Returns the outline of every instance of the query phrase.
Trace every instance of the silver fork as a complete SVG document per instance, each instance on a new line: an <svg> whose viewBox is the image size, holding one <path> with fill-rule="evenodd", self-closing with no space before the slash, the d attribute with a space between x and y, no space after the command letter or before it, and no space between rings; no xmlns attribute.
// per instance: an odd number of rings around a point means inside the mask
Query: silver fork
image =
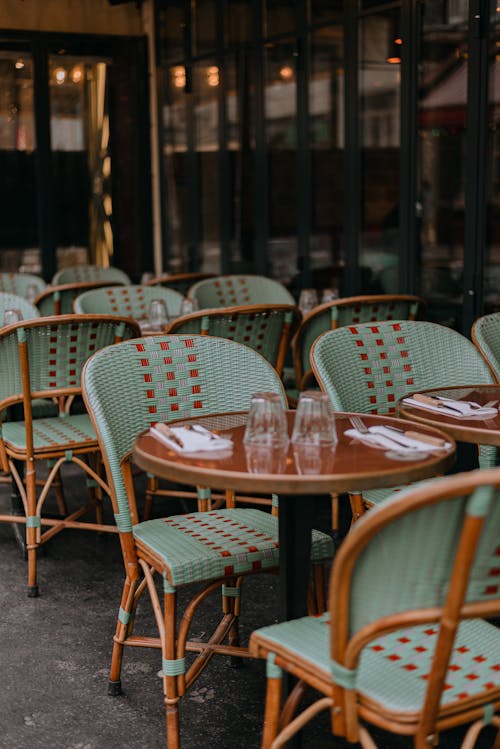
<svg viewBox="0 0 500 749"><path fill-rule="evenodd" d="M363 422L359 416L350 416L349 420L351 424L355 429L364 434L369 434L369 430Z"/></svg>

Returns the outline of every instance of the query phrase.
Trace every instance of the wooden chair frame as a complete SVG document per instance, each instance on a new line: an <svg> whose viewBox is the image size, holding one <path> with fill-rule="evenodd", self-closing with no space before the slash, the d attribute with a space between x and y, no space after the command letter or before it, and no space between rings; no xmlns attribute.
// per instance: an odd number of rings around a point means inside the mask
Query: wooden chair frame
<svg viewBox="0 0 500 749"><path fill-rule="evenodd" d="M47 316L65 314L72 314L74 311L74 301L78 295L92 289L111 286L120 286L124 284L119 282L97 281L92 282L79 282L47 286L40 295L36 298L35 303L38 307L43 315ZM53 300L53 309L49 311L45 309L50 300ZM64 309L69 306L71 309ZM71 303L68 305L68 299Z"/></svg>
<svg viewBox="0 0 500 749"><path fill-rule="evenodd" d="M437 744L438 733L454 727L470 724L461 745L463 749L472 749L481 730L489 722L498 729L494 749L500 748L500 684L485 686L481 695L466 696L447 705L440 705L459 624L463 620L492 618L500 616L500 594L489 591L490 574L487 567L479 570L474 565L482 534L490 521L492 509L500 491L500 468L457 475L445 480L441 479L400 495L373 510L356 524L346 538L333 562L329 593L330 609L329 628L330 655L325 660L324 669L314 668L310 660L300 659L287 644L291 639L279 641L278 628L266 638L266 629L252 634L249 649L254 656L268 658L268 687L262 749L278 749L319 712L329 709L333 734L361 744L364 749L376 749L376 743L366 727L367 723L396 734L413 737L415 749L426 749ZM394 609L380 602L374 615L362 614L364 601L358 590L356 601L352 599L352 586L366 550L385 529L402 518L443 503L460 501L466 496L463 516L458 519L454 547L448 563L450 572L448 581L431 592L432 584L419 600L429 601L425 607ZM436 624L438 629L430 670L426 675L425 695L419 710L405 713L366 696L356 688L356 675L362 652L373 642L383 636L401 629ZM281 669L296 676L300 681L281 710ZM299 715L294 717L307 685L318 690L322 696ZM473 571L476 585L469 589L469 580ZM354 626L352 616L358 616L359 626ZM401 578L406 573L402 564Z"/></svg>

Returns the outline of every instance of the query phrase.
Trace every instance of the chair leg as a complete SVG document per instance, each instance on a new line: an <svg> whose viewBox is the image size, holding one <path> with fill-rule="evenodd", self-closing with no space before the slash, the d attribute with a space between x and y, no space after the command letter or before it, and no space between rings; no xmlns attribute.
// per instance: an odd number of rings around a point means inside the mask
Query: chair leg
<svg viewBox="0 0 500 749"><path fill-rule="evenodd" d="M352 524L364 514L366 510L361 492L350 492L349 497L351 506L352 516Z"/></svg>
<svg viewBox="0 0 500 749"><path fill-rule="evenodd" d="M271 746L278 733L280 716L282 691L282 674L280 669L268 661L267 669L268 673L265 706L264 724L261 747L263 749L270 749Z"/></svg>
<svg viewBox="0 0 500 749"><path fill-rule="evenodd" d="M138 580L131 580L127 578L125 581L121 601L120 609L114 639L108 687L108 695L115 696L122 694L121 675L121 671L123 656L124 644L131 628L135 611L136 601L135 595L138 585Z"/></svg>
<svg viewBox="0 0 500 749"><path fill-rule="evenodd" d="M159 482L157 477L151 474L147 474L147 482L146 487L144 507L143 516L143 521L146 521L150 519L152 510L153 500L154 494L158 491Z"/></svg>
<svg viewBox="0 0 500 749"><path fill-rule="evenodd" d="M164 634L162 651L163 657L163 672L164 696L166 708L166 732L168 749L180 749L179 704L180 697L178 687L178 675L165 674L165 667L167 663L174 664L176 657L176 593L165 591L164 596Z"/></svg>
<svg viewBox="0 0 500 749"><path fill-rule="evenodd" d="M27 511L26 534L26 541L28 561L28 588L27 593L28 597L36 597L40 594L37 582L37 551L39 544L38 540L39 536L39 519L36 515L37 492L36 487L36 475L34 465L34 461L28 462L26 466L25 482Z"/></svg>
<svg viewBox="0 0 500 749"><path fill-rule="evenodd" d="M309 612L311 614L321 614L325 612L326 608L325 572L323 564L312 564L312 582L314 606L314 610Z"/></svg>

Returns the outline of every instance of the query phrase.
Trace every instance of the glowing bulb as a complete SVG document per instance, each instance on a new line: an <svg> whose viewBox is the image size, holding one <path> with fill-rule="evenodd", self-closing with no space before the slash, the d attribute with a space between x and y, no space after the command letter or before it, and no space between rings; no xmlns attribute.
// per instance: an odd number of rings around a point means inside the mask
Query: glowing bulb
<svg viewBox="0 0 500 749"><path fill-rule="evenodd" d="M184 88L186 84L186 72L184 66L178 66L173 68L172 73L174 86L178 88Z"/></svg>
<svg viewBox="0 0 500 749"><path fill-rule="evenodd" d="M83 72L81 67L77 66L78 67L74 67L71 73L71 78L74 83L80 83L83 77Z"/></svg>
<svg viewBox="0 0 500 749"><path fill-rule="evenodd" d="M54 74L56 82L59 85L65 82L67 74L66 70L63 67L59 67L54 70Z"/></svg>
<svg viewBox="0 0 500 749"><path fill-rule="evenodd" d="M209 86L214 86L214 87L219 85L219 70L217 66L210 66L207 70L207 81Z"/></svg>
<svg viewBox="0 0 500 749"><path fill-rule="evenodd" d="M15 64L15 68L19 70L24 68L25 66L24 60L20 59L16 60Z"/></svg>
<svg viewBox="0 0 500 749"><path fill-rule="evenodd" d="M285 80L289 80L293 78L294 72L292 67L287 65L285 65L280 69L279 73L281 77Z"/></svg>

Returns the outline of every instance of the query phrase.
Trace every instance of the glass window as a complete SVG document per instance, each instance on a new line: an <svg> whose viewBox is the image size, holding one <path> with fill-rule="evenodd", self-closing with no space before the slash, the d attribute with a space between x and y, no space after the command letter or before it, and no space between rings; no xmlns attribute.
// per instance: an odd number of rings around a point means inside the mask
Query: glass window
<svg viewBox="0 0 500 749"><path fill-rule="evenodd" d="M296 3L292 0L266 0L265 32L265 36L269 37L281 34L293 33L295 28L295 19Z"/></svg>
<svg viewBox="0 0 500 749"><path fill-rule="evenodd" d="M428 315L430 319L461 329L463 289L465 157L467 89L467 27L465 23L443 26L441 20L442 14L449 11L448 2L426 2L433 9L435 21L424 14L422 57L419 68L420 72L418 110L420 242L420 293L429 301Z"/></svg>
<svg viewBox="0 0 500 749"><path fill-rule="evenodd" d="M226 46L230 46L251 41L253 31L253 5L252 0L226 0L225 7L225 40Z"/></svg>
<svg viewBox="0 0 500 749"><path fill-rule="evenodd" d="M343 260L342 240L344 217L343 151L344 147L344 86L343 63L343 26L327 26L311 34L311 75L309 85L309 107L313 173L313 220L310 263L313 276L312 284L317 288L330 288L340 291Z"/></svg>
<svg viewBox="0 0 500 749"><path fill-rule="evenodd" d="M344 5L343 0L310 0L309 9L311 23L335 19L340 19L343 12L343 7Z"/></svg>
<svg viewBox="0 0 500 749"><path fill-rule="evenodd" d="M297 141L296 118L297 114L296 97L295 48L294 40L283 43L268 45L265 52L265 117L269 172L269 196L270 242L268 262L270 275L285 283L289 282L297 263L296 218L296 153Z"/></svg>
<svg viewBox="0 0 500 749"><path fill-rule="evenodd" d="M162 60L181 60L184 56L184 0L171 0L166 8L159 8L157 25L159 45L160 48L159 53Z"/></svg>
<svg viewBox="0 0 500 749"><path fill-rule="evenodd" d="M20 266L35 273L40 272L40 255L38 246L37 207L35 177L35 135L33 101L33 68L31 55L26 51L0 51L0 175L0 271L17 271Z"/></svg>
<svg viewBox="0 0 500 749"><path fill-rule="evenodd" d="M488 215L486 258L483 274L484 307L485 313L500 312L500 9L495 2L494 21L494 29L490 59L489 120L489 137L488 141L489 151L487 162L489 166L487 189Z"/></svg>
<svg viewBox="0 0 500 749"><path fill-rule="evenodd" d="M209 52L213 53L216 47L216 5L215 0L197 0L195 7L195 20L194 24L195 34L195 54L203 54Z"/></svg>
<svg viewBox="0 0 500 749"><path fill-rule="evenodd" d="M397 291L398 282L399 246L400 116L400 60L399 9L393 9L363 17L360 21L360 79L361 157L363 190L360 264L362 289L365 293L390 292Z"/></svg>

